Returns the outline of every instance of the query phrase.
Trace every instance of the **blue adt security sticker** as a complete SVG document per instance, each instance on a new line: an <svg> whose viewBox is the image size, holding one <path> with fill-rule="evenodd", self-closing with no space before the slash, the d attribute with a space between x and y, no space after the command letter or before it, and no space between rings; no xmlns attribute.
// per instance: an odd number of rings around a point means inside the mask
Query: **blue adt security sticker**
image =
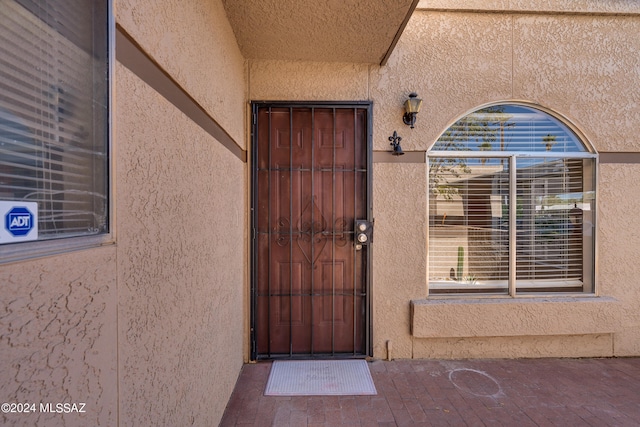
<svg viewBox="0 0 640 427"><path fill-rule="evenodd" d="M5 228L14 236L23 236L29 233L33 228L33 214L25 207L13 207L5 216Z"/></svg>
<svg viewBox="0 0 640 427"><path fill-rule="evenodd" d="M2 215L4 226L0 233L0 243L6 243L29 240L36 240L38 232L37 227L37 203L12 202L0 201L0 215Z"/></svg>

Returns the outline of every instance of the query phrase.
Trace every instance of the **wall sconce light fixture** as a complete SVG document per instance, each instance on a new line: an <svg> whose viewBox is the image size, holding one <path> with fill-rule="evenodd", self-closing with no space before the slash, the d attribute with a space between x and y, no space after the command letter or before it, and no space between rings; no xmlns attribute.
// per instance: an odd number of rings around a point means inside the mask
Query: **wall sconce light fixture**
<svg viewBox="0 0 640 427"><path fill-rule="evenodd" d="M415 124L416 116L420 109L422 104L422 99L417 98L417 93L413 92L409 96L409 98L404 102L405 113L403 117L403 122L408 125L413 129Z"/></svg>
<svg viewBox="0 0 640 427"><path fill-rule="evenodd" d="M402 149L400 145L400 142L402 138L398 136L396 131L394 131L392 137L391 135L388 139L392 142L389 144L393 146L392 156L393 155L398 156L403 155L405 154Z"/></svg>

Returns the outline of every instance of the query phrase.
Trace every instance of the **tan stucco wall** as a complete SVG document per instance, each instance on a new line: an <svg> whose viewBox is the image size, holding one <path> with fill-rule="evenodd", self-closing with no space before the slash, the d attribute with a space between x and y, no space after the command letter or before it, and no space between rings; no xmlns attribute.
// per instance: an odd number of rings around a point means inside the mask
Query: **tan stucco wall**
<svg viewBox="0 0 640 427"><path fill-rule="evenodd" d="M199 0L186 2L179 0L115 0L116 21L141 45L143 49L169 73L241 146L245 149L245 122L239 119L245 115L245 100L246 76L244 59L237 45L233 31L228 21L221 0L211 1Z"/></svg>
<svg viewBox="0 0 640 427"><path fill-rule="evenodd" d="M410 164L376 163L373 170L373 209L375 221L375 240L373 248L372 294L373 302L373 342L374 358L387 358L387 342L391 343L391 356L395 358L407 358L412 356L411 320L409 300L426 294L425 272L427 259L425 255L427 222L425 188L427 178L424 164Z"/></svg>
<svg viewBox="0 0 640 427"><path fill-rule="evenodd" d="M377 83L382 98L392 98L395 94L385 95L389 82L412 81L413 88L426 100L414 131L405 130L408 147L424 151L455 119L487 102L520 100L540 105L560 114L586 136L598 151L640 151L634 129L640 121L638 73L640 60L635 53L640 49L640 16L561 15L456 13L437 11L420 11L415 14L388 65L372 78L372 94ZM619 241L635 220L629 216L636 208L633 197L618 198L622 182L630 195L634 194L630 176L639 172L636 165L601 165L599 181L598 289L601 296L614 296L615 301L591 301L576 299L563 303L495 301L490 304L448 304L422 299L416 300L412 325L414 329L413 357L480 357L603 356L638 354L637 311L640 296L634 289L635 268L632 263L619 263L618 256L631 258L640 243L632 234ZM551 327L550 316L563 327ZM604 271L616 270L615 280ZM609 176L615 171L618 180ZM607 213L613 209L618 216Z"/></svg>
<svg viewBox="0 0 640 427"><path fill-rule="evenodd" d="M553 0L420 0L417 6L417 10L472 11L511 12L558 13L568 13L591 14L595 13L606 14L612 14L639 13L640 5L634 0L603 1L593 0L565 0L561 1Z"/></svg>
<svg viewBox="0 0 640 427"><path fill-rule="evenodd" d="M120 425L216 425L220 420L245 357L245 324L248 317L245 280L246 276L247 167L244 163L127 69L119 65L116 70L116 121L117 125L116 188L118 254ZM246 69L221 3L217 1L118 1L116 20L136 41L242 148L246 148L245 125Z"/></svg>
<svg viewBox="0 0 640 427"><path fill-rule="evenodd" d="M640 59L637 54L640 49L640 16L631 4L615 10L586 8L577 1L559 13L545 2L542 14L532 13L521 4L495 1L490 13L445 10L447 5L424 5L413 16L385 67L367 66L367 77L348 64L263 61L250 61L249 99L324 100L373 100L373 151L389 151L388 137L397 129L405 151L423 152L457 119L489 102L525 101L548 109L563 117L599 151L640 151L635 129L640 121ZM640 354L638 332L640 295L635 289L634 251L640 244L635 228L637 207L633 194L638 194L632 181L640 166L604 164L599 168L598 285L599 298L571 299L561 304L541 301L500 301L470 310L467 304L428 304L426 276L427 243L426 228L427 169L425 163L394 163L377 154L373 172L373 209L376 231L373 265L373 357L386 358L386 342L392 341L392 357L499 357L600 356ZM425 100L414 130L402 124L403 102L413 90ZM551 315L567 325L559 329L548 322ZM471 333L462 333L462 325L469 325L482 321ZM448 331L443 322L460 326ZM431 331L431 323L443 326ZM507 333L500 323L509 324Z"/></svg>
<svg viewBox="0 0 640 427"><path fill-rule="evenodd" d="M245 171L243 163L128 71L119 66L117 73L119 91L135 94L118 102L118 140L123 141L118 151L117 184L119 191L117 212L118 224L119 343L120 409L121 425L178 425L187 422L215 424L221 416L243 362L244 296L244 253Z"/></svg>
<svg viewBox="0 0 640 427"><path fill-rule="evenodd" d="M617 298L621 303L617 312L611 314L618 319L618 326L615 333L615 354L619 356L640 355L640 294L638 282L640 243L640 199L638 195L640 191L640 164L607 164L600 166L599 188L598 247L599 288L601 294ZM636 139L636 147L640 144Z"/></svg>
<svg viewBox="0 0 640 427"><path fill-rule="evenodd" d="M638 80L640 73L640 56L636 55L640 47L640 15L629 17L608 17L532 16L514 17L513 88L513 97L528 100L551 107L575 123L586 135L598 151L639 151L636 127L640 121L640 87Z"/></svg>
<svg viewBox="0 0 640 427"><path fill-rule="evenodd" d="M0 269L0 368L0 389L2 393L2 403L36 403L35 413L0 414L0 425L64 425L68 426L115 425L117 420L117 358L116 301L117 297L116 274L116 248L110 246L30 261L4 265ZM39 412L41 403L85 403L85 413L54 414Z"/></svg>
<svg viewBox="0 0 640 427"><path fill-rule="evenodd" d="M254 101L289 100L312 100L316 101L353 100L368 99L368 66L360 64L342 63L314 63L294 61L249 61L249 99Z"/></svg>
<svg viewBox="0 0 640 427"><path fill-rule="evenodd" d="M382 2L374 2L367 0L348 0L328 2L289 0L266 1L262 0L223 0L227 14L232 25L242 52L247 59L301 61L352 62L377 64L381 62L391 47L398 30L412 9L413 0L394 0Z"/></svg>
<svg viewBox="0 0 640 427"><path fill-rule="evenodd" d="M86 414L0 414L1 425L130 426L155 425L218 425L246 355L248 314L247 255L247 167L244 163L128 69L116 61L114 77L112 160L113 241L104 246L0 266L0 386L3 402L85 403ZM231 136L239 146L246 149L246 68L220 1L119 1L114 2L117 24Z"/></svg>

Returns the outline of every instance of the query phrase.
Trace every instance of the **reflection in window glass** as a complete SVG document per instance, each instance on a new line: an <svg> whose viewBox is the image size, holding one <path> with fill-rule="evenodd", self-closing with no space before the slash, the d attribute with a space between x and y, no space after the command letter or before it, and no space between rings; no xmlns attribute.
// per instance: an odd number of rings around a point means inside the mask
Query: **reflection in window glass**
<svg viewBox="0 0 640 427"><path fill-rule="evenodd" d="M587 151L581 141L563 124L552 116L532 108L518 105L499 105L482 109L470 114L453 124L437 141L432 147L431 151L450 151L454 150L463 151L498 152L579 153Z"/></svg>
<svg viewBox="0 0 640 427"><path fill-rule="evenodd" d="M429 288L432 293L593 292L595 177L596 158L566 126L547 114L529 107L506 105L483 109L458 121L441 136L429 153Z"/></svg>
<svg viewBox="0 0 640 427"><path fill-rule="evenodd" d="M4 0L0 9L0 116L0 201L38 202L38 240L103 233L108 231L107 174L108 74L107 1L51 0L34 2L26 0Z"/></svg>
<svg viewBox="0 0 640 427"><path fill-rule="evenodd" d="M501 292L507 289L509 258L509 237L506 225L508 221L509 197L508 185L509 173L508 159L504 162L483 162L481 158L471 158L459 159L438 157L429 159L430 196L429 203L429 258L430 288L435 289L455 290L461 288L476 291L486 291Z"/></svg>

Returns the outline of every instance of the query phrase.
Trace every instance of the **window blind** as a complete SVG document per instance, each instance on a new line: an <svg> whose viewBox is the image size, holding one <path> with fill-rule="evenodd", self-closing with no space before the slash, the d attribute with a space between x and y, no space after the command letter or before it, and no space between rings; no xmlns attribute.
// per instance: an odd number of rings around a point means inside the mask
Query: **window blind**
<svg viewBox="0 0 640 427"><path fill-rule="evenodd" d="M546 285L553 287L581 286L583 278L583 214L585 209L590 210L590 205L585 198L583 184L583 159L537 159L533 158L520 162L525 164L518 169L517 180L517 276L521 288Z"/></svg>
<svg viewBox="0 0 640 427"><path fill-rule="evenodd" d="M38 202L39 239L102 233L108 231L107 174L107 91L108 83L106 1L72 3L60 1L22 1L0 0L0 200Z"/></svg>
<svg viewBox="0 0 640 427"><path fill-rule="evenodd" d="M461 119L451 126L438 140L431 149L435 151L449 151L453 150L464 151L530 153L583 153L587 151L575 134L559 121L546 113L525 107L517 106L496 106L486 108L470 114Z"/></svg>
<svg viewBox="0 0 640 427"><path fill-rule="evenodd" d="M481 158L451 159L439 157L429 159L430 196L429 203L429 274L431 287L450 290L461 289L471 292L506 292L509 269L509 234L508 226L509 168L508 159L494 159L488 162Z"/></svg>
<svg viewBox="0 0 640 427"><path fill-rule="evenodd" d="M560 291L589 292L593 287L593 238L595 158L575 134L554 117L529 107L514 105L501 105L480 110L463 118L450 127L436 142L429 153L429 282L431 292L490 292L507 293L514 289L521 292Z"/></svg>

